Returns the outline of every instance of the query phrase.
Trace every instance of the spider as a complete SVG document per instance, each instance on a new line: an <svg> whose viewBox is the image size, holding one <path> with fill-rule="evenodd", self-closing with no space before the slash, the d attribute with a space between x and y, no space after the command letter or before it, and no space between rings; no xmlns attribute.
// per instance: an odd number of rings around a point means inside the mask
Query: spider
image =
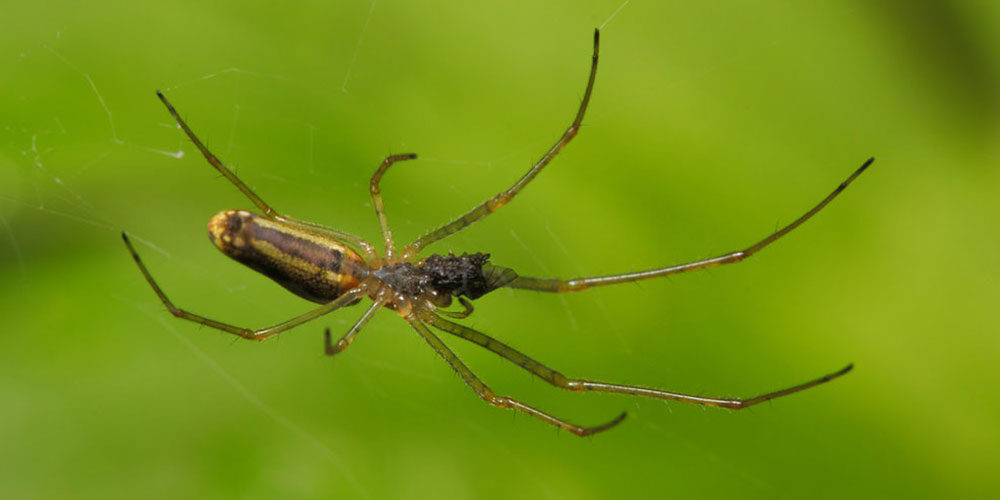
<svg viewBox="0 0 1000 500"><path fill-rule="evenodd" d="M264 340L344 307L356 304L366 296L373 302L340 340L333 342L329 328L324 329L325 353L332 356L346 349L378 310L386 307L396 312L434 349L483 400L494 406L519 411L583 437L613 428L627 416L624 412L603 424L588 427L577 425L511 398L496 394L473 373L433 331L431 327L480 346L517 365L554 386L576 392L591 391L623 394L740 410L825 383L851 371L852 365L799 385L745 399L704 397L644 387L570 378L490 336L446 318L461 319L473 313L471 301L501 287L559 293L653 278L740 262L800 226L826 206L875 160L870 157L828 196L791 223L749 247L707 259L636 272L563 280L521 276L512 270L491 264L487 253L417 257L423 249L483 219L515 198L577 134L594 88L599 49L599 30L595 30L588 82L574 120L558 140L516 183L448 223L397 250L384 209L380 186L382 175L397 162L416 159L415 153L386 156L370 179L370 194L384 242L384 256L380 255L372 244L346 232L282 215L258 196L205 147L162 93L156 93L176 122L211 165L242 192L262 213L228 209L213 216L207 225L210 239L224 254L269 277L293 293L320 306L284 322L256 330L217 321L176 307L155 281L123 231L122 238L145 279L173 316L253 340ZM463 310L445 310L456 298Z"/></svg>

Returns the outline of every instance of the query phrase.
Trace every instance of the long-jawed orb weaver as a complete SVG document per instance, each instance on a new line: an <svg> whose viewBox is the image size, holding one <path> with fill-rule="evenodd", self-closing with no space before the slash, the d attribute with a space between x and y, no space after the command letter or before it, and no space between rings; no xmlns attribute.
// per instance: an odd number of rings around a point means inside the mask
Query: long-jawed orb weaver
<svg viewBox="0 0 1000 500"><path fill-rule="evenodd" d="M599 31L595 29L591 66L583 98L572 124L528 172L508 189L500 192L453 221L425 234L398 252L385 213L379 183L385 172L396 162L415 159L415 154L392 155L384 159L370 179L370 193L385 245L383 258L369 242L343 231L283 216L260 198L204 146L161 92L156 93L183 131L213 167L240 190L263 214L228 209L213 216L207 225L211 241L225 254L270 278L298 296L321 305L311 311L272 326L254 330L216 321L174 306L149 273L124 231L121 235L139 269L160 300L174 316L253 340L263 340L369 297L373 301L358 320L335 344L327 327L325 331L325 352L331 356L345 350L378 309L389 308L405 320L459 375L483 400L497 407L517 410L583 437L609 429L624 420L626 412L601 425L584 428L508 397L497 395L466 366L428 326L486 348L554 386L576 392L590 391L625 394L738 410L817 386L850 372L852 365L799 385L745 399L712 398L672 392L652 388L570 378L538 362L519 351L483 333L444 318L467 318L473 311L471 301L501 287L559 293L660 277L740 262L801 225L825 207L875 160L870 158L828 196L791 223L749 247L707 259L643 271L566 280L520 276L512 270L490 264L488 253L419 257L420 251L486 217L513 199L577 134L593 91L598 60ZM442 310L452 304L455 297L462 307L461 311Z"/></svg>

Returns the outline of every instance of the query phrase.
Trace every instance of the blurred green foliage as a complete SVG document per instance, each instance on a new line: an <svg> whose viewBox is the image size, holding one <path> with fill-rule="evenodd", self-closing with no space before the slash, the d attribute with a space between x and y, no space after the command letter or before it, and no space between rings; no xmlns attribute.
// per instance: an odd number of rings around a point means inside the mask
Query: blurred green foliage
<svg viewBox="0 0 1000 500"><path fill-rule="evenodd" d="M180 305L224 321L255 327L287 319L311 306L215 252L203 231L210 214L249 203L207 166L174 125L152 92L162 88L200 136L266 200L286 213L378 239L365 185L383 155L414 151L422 157L391 172L382 186L397 238L408 241L515 181L569 123L585 84L592 28L606 22L622 2L357 2L63 2L10 4L3 9L0 84L0 498L90 497L103 498L389 498L908 497L986 497L999 495L997 333L1000 158L1000 8L996 2L630 2L605 26L596 90L582 133L514 204L431 250L491 252L495 262L528 274L566 277L641 269L713 255L751 243L818 201L868 156L878 157L872 169L816 219L745 264L665 280L562 296L500 291L480 300L470 323L570 375L719 396L747 396L806 380L854 361L858 369L835 383L740 413L604 395L562 393L473 346L446 339L493 388L582 424L602 422L626 408L631 416L612 432L585 440L482 403L408 327L388 312L379 315L346 352L334 359L322 356L322 327L343 331L362 311L344 310L266 343L245 342L171 318L142 280L116 234L128 229L166 291Z"/></svg>

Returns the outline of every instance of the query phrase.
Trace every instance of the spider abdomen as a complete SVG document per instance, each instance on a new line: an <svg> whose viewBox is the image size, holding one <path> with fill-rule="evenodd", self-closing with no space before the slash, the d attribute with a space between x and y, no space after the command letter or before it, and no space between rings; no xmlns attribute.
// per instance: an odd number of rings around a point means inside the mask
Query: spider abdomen
<svg viewBox="0 0 1000 500"><path fill-rule="evenodd" d="M368 275L368 267L356 252L340 242L322 234L311 232L243 210L226 210L215 215L208 223L209 236L215 246L228 256L268 277L298 296L317 303L328 303L356 286Z"/></svg>

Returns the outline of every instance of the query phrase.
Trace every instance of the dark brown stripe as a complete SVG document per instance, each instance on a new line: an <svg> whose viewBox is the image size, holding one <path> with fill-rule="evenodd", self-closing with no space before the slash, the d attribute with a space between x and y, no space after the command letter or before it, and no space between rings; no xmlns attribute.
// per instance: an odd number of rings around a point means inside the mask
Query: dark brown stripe
<svg viewBox="0 0 1000 500"><path fill-rule="evenodd" d="M335 299L367 277L369 270L365 262L351 249L335 239L286 226L279 222L266 220L255 214L243 211L227 211L217 215L209 222L209 233L217 247L232 258L268 277L298 296L317 303L325 303Z"/></svg>
<svg viewBox="0 0 1000 500"><path fill-rule="evenodd" d="M245 228L250 238L269 242L284 253L292 257L300 259L322 268L330 270L336 273L340 273L343 259L343 253L336 249L318 244L310 240L272 228L262 226L254 220Z"/></svg>

